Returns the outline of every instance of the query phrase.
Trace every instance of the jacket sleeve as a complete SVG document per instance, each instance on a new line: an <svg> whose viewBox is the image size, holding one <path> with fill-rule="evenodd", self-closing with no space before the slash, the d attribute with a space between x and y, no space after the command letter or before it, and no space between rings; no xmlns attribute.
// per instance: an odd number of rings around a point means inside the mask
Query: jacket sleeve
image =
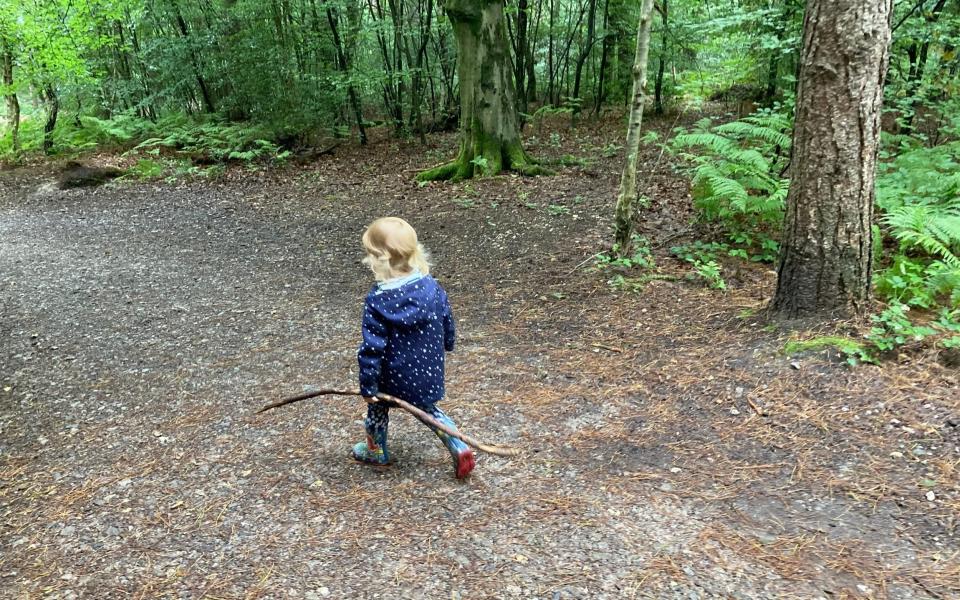
<svg viewBox="0 0 960 600"><path fill-rule="evenodd" d="M362 342L358 351L360 393L365 397L373 397L377 394L382 367L383 354L388 340L388 332L386 324L382 317L375 309L368 298L365 307L362 322Z"/></svg>
<svg viewBox="0 0 960 600"><path fill-rule="evenodd" d="M444 294L444 315L443 319L444 333L444 347L447 352L452 352L455 346L456 332L456 327L450 304L446 294Z"/></svg>

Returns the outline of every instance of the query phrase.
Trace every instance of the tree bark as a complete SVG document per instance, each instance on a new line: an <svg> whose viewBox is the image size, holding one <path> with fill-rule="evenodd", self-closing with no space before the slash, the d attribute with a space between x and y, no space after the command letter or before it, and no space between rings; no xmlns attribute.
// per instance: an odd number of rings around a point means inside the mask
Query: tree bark
<svg viewBox="0 0 960 600"><path fill-rule="evenodd" d="M518 4L516 44L515 53L516 58L515 63L515 77L517 97L517 111L526 115L528 108L527 104L526 75L526 59L528 52L528 0L519 0Z"/></svg>
<svg viewBox="0 0 960 600"><path fill-rule="evenodd" d="M536 165L524 152L520 140L512 67L503 11L505 0L445 0L444 8L452 24L458 50L457 64L460 86L460 112L461 135L459 156L451 163L420 173L416 179L423 181L452 179L460 180L479 175L493 175L508 169L527 175L544 174L545 170Z"/></svg>
<svg viewBox="0 0 960 600"><path fill-rule="evenodd" d="M602 29L604 32L601 51L601 56L598 71L598 79L595 98L594 114L599 116L605 96L605 80L612 38L611 34L608 30L609 14L609 0L605 0L603 16L603 24Z"/></svg>
<svg viewBox="0 0 960 600"><path fill-rule="evenodd" d="M43 98L47 105L47 119L44 126L44 133L42 145L43 152L48 155L52 153L53 147L53 133L57 123L60 106L59 97L56 91L52 85L48 83L43 94Z"/></svg>
<svg viewBox="0 0 960 600"><path fill-rule="evenodd" d="M658 69L655 82L655 96L654 109L656 114L660 115L664 114L663 88L665 72L665 66L668 50L669 31L668 26L669 9L668 0L661 0L661 5L659 9L661 16L663 29L661 33L662 37L661 44L661 51L658 62Z"/></svg>
<svg viewBox="0 0 960 600"><path fill-rule="evenodd" d="M6 89L5 93L5 97L7 108L7 114L11 127L12 147L14 158L18 158L21 151L21 146L19 138L20 118L20 104L16 93L14 89L13 62L13 53L8 40L1 35L2 40L3 60L3 84Z"/></svg>
<svg viewBox="0 0 960 600"><path fill-rule="evenodd" d="M875 195L874 184L884 80L888 62L893 0L844 0L840 1L810 0L806 7L792 157L789 172L791 180L779 263L777 288L770 309L772 316L789 319L850 316L865 313L871 296L872 224Z"/></svg>
<svg viewBox="0 0 960 600"><path fill-rule="evenodd" d="M633 96L626 140L626 160L621 179L615 212L615 242L618 253L622 256L629 252L633 227L633 219L637 195L636 184L636 165L639 148L641 125L646 96L648 56L653 4L653 0L643 0L638 28L633 73Z"/></svg>

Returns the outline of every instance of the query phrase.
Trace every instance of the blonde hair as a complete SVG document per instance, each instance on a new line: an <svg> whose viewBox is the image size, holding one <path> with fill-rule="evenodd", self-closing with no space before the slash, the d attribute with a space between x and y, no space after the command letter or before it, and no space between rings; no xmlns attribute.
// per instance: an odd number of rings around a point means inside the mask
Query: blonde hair
<svg viewBox="0 0 960 600"><path fill-rule="evenodd" d="M429 274L430 266L428 252L418 241L416 231L405 220L394 217L385 217L376 220L369 225L362 236L362 243L368 255L361 261L370 267L378 281L382 281L409 274L414 270L418 270L425 275Z"/></svg>

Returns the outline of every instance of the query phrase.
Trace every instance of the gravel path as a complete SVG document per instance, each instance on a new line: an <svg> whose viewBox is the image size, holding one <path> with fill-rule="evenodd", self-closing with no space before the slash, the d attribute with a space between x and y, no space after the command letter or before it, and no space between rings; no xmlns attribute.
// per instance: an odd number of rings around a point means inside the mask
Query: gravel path
<svg viewBox="0 0 960 600"><path fill-rule="evenodd" d="M909 582L893 581L881 589L854 571L818 566L824 579L775 567L717 531L718 523L729 526L729 506L679 493L688 465L677 460L670 438L655 447L631 446L618 437L658 401L657 388L628 373L605 379L577 361L603 359L631 341L621 337L605 340L600 318L614 300L602 280L573 270L605 234L603 196L616 177L612 168L593 183L577 173L539 184L570 200L582 185L587 201L565 216L487 203L486 197L506 197L520 181L504 177L483 191L483 207L467 210L446 187L415 188L394 164L380 173L338 177L339 162L287 179L251 175L236 181L161 184L121 182L93 190L57 191L33 174L4 176L0 214L0 598L679 598L948 597ZM461 343L451 359L448 411L476 437L527 448L519 460L481 456L475 477L455 482L442 449L416 421L401 414L393 419L391 441L399 464L381 472L350 462L346 451L361 433L363 408L354 398L310 401L254 417L256 407L312 385L352 385L360 308L369 280L358 260L360 231L373 216L395 211L413 219L432 248L460 320ZM642 329L646 319L686 322L682 302L703 301L705 290L683 291L670 287L645 316L631 299L636 334L652 340ZM524 318L571 294L565 315L529 321ZM632 369L665 357L674 351L659 345L632 356ZM696 419L697 408L683 408L679 420ZM919 552L918 546L894 544L893 552ZM752 544L767 544L760 531ZM840 498L836 510L851 510Z"/></svg>

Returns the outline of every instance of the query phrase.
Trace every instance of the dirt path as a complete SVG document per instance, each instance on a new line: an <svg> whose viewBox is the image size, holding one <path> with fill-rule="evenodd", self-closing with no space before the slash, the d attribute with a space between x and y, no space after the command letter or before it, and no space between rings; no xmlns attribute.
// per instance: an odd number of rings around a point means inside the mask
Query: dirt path
<svg viewBox="0 0 960 600"><path fill-rule="evenodd" d="M604 241L620 157L602 157L615 128L577 135L580 147L530 144L540 154L578 153L594 160L551 179L510 178L417 188L409 171L451 153L452 137L425 157L419 148L380 143L368 156L351 150L300 170L177 184L121 182L94 190L55 191L33 171L0 173L0 597L359 598L947 598L960 596L958 377L930 356L912 356L885 367L851 370L820 355L787 359L778 352L787 336L756 319L773 280L765 267L738 267L725 294L683 280L684 267L658 250L660 267L679 280L650 282L640 294L617 292L602 275L578 268ZM359 232L372 217L390 213L410 218L433 251L438 277L451 292L462 338L450 364L447 411L476 436L527 448L520 460L482 456L475 476L463 484L452 479L442 448L412 418L396 415L390 439L399 464L382 473L363 468L345 457L361 430L362 406L353 399L328 399L252 417L259 405L311 385L349 385L354 381L359 309L370 280L359 262ZM662 164L646 186L654 201L644 228L655 245L685 230L689 216L683 184Z"/></svg>

